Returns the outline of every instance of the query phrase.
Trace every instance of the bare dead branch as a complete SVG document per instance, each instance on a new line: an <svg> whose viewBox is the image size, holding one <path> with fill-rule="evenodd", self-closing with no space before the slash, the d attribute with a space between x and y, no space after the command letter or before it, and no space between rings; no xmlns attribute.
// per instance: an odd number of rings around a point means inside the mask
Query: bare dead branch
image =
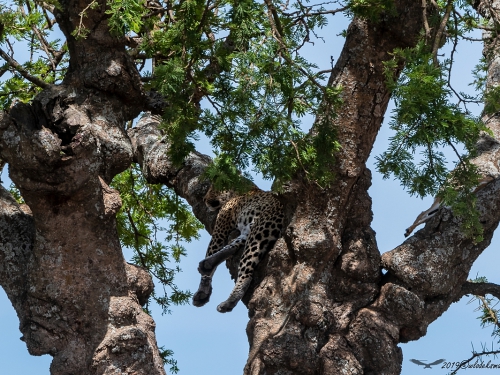
<svg viewBox="0 0 500 375"><path fill-rule="evenodd" d="M35 3L43 9L51 13L54 13L55 7L54 5L47 3L43 1L36 1ZM55 20L54 21L55 23Z"/></svg>
<svg viewBox="0 0 500 375"><path fill-rule="evenodd" d="M49 15L48 14L46 9L42 7L44 16L46 20L47 24L46 29L52 29L53 25L57 22L56 21L55 19L50 19Z"/></svg>
<svg viewBox="0 0 500 375"><path fill-rule="evenodd" d="M54 52L54 62L56 67L57 67L66 53L67 52L65 48L67 44L67 42L65 41L60 50Z"/></svg>
<svg viewBox="0 0 500 375"><path fill-rule="evenodd" d="M314 12L310 12L308 11L302 14L301 16L297 17L297 19L301 19L309 17L311 17L319 15L327 15L329 14L334 15L341 12L345 11L350 8L346 6L347 7L343 7L332 10L318 11Z"/></svg>
<svg viewBox="0 0 500 375"><path fill-rule="evenodd" d="M273 32L277 38L279 38L280 42L283 43L282 39L283 33L283 31L279 17L279 16L274 5L271 0L264 0L265 3L268 9L268 16Z"/></svg>
<svg viewBox="0 0 500 375"><path fill-rule="evenodd" d="M431 32L428 21L427 16L427 4L426 0L422 0L423 21L426 38L427 41L430 38Z"/></svg>

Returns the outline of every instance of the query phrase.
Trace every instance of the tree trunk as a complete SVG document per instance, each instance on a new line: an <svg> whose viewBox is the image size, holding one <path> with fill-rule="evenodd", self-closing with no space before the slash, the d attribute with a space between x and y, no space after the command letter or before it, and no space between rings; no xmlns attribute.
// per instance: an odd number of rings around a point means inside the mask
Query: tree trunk
<svg viewBox="0 0 500 375"><path fill-rule="evenodd" d="M60 27L65 34L71 55L68 73L62 85L47 87L30 105L19 103L0 118L0 136L1 158L9 164L10 177L20 189L28 207L19 207L2 187L1 194L1 253L2 267L0 280L15 308L20 320L20 328L30 353L35 355L50 354L54 357L51 367L51 374L109 374L113 373L164 374L163 362L156 346L153 320L140 308L153 289L151 277L142 269L125 263L116 230L115 214L121 205L119 194L107 185L113 176L127 168L132 161L131 143L123 128L125 121L132 119L148 106L135 65L125 50L124 41L110 35L105 19L105 2L81 15L86 3L66 0L55 14ZM71 34L80 24L92 31L86 39L76 40Z"/></svg>
<svg viewBox="0 0 500 375"><path fill-rule="evenodd" d="M269 254L266 268L262 267L253 294L247 297L250 319L247 329L250 342L250 354L244 373L249 375L272 374L400 374L403 354L397 344L425 336L427 326L464 295L467 277L473 262L488 245L500 218L498 154L498 114L486 120L496 138L483 135L478 146L479 154L474 161L483 175L493 177L494 181L478 194L478 205L484 230L484 241L476 244L460 232L460 221L444 208L425 228L396 248L381 257L370 224L372 219L371 200L367 192L371 182L371 175L365 164L382 120L390 94L387 90L381 64L395 47L411 46L417 33L421 28L421 9L417 2L399 2L397 19L384 19L376 25L356 19L350 24L344 49L332 74L330 84L342 84L344 104L333 127L337 132L342 145L334 184L331 188L320 191L317 187L293 181L284 197L288 205L290 223L282 239ZM495 56L488 73L490 86L498 75L497 50L488 57Z"/></svg>

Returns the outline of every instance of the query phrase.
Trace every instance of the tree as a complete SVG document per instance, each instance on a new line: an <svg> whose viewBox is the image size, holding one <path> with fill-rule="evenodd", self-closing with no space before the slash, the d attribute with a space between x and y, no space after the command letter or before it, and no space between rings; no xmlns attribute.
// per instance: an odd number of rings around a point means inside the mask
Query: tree
<svg viewBox="0 0 500 375"><path fill-rule="evenodd" d="M498 118L497 58L498 2L485 0L476 2L350 1L334 9L302 3L199 1L138 2L130 0L78 2L67 0L58 2L22 2L2 8L0 33L4 46L11 47L11 38L26 38L33 52L25 64L15 61L14 50L0 52L5 62L1 72L12 72L1 91L0 155L25 204L20 205L6 189L1 190L1 256L0 282L16 309L24 339L31 354L52 354L52 374L125 372L150 374L163 373L163 355L156 345L153 320L142 308L153 292L152 276L173 289L173 294L153 296L164 307L185 301L188 295L175 289L172 278L176 271L164 267L165 254L179 258L183 248L173 246L168 253L151 242L150 216L170 214L174 220L173 235L192 239L198 226L172 194L148 189L149 200L170 204L149 206L141 204L142 178L130 164L136 163L148 183L167 187L186 200L198 220L211 232L216 217L202 203L211 182L219 189L230 188L241 193L248 185L248 169L251 164L273 182L285 209L286 229L257 272L243 302L248 306L250 353L244 373L398 374L403 356L397 344L424 336L428 325L464 294L499 296L497 285L466 281L470 266L489 243L500 218L498 207ZM371 224L370 172L365 165L392 94L398 107L393 123L396 134L388 151L379 158L379 168L386 176L395 175L412 194L438 194L444 204L421 231L381 257ZM474 28L484 29L485 54L478 72L479 99L454 92L448 80L454 59L440 59L439 50L446 41L456 42ZM331 71L319 71L300 55L300 49L326 21L325 16L345 11L352 17L342 52ZM192 139L198 130L209 136L218 156L213 160L195 151ZM457 153L457 166L449 172L439 147L446 144ZM135 249L137 266L124 263L119 240ZM472 101L485 102L483 119L472 118L465 105ZM300 130L300 120L306 113L316 116L310 131ZM64 35L65 43L48 38L56 23ZM153 62L150 75L142 70L151 58ZM141 112L147 112L134 127L129 125ZM422 150L422 160L415 160L414 152ZM489 182L474 190L485 177ZM461 156L457 143L466 150Z"/></svg>

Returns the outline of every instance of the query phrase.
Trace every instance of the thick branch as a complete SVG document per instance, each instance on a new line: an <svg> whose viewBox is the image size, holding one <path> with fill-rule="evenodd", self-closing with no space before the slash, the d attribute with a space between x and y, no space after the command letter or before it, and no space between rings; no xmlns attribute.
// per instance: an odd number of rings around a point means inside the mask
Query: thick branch
<svg viewBox="0 0 500 375"><path fill-rule="evenodd" d="M201 178L206 168L211 162L211 158L197 152L189 154L181 166L175 166L168 158L169 143L163 136L159 128L160 121L158 117L147 114L138 122L136 127L129 129L128 134L132 143L134 161L141 165L144 176L149 183L161 183L172 188L191 205L195 215L205 226L211 234L215 220L216 214L208 210L203 202L203 198L209 187L209 182Z"/></svg>
<svg viewBox="0 0 500 375"><path fill-rule="evenodd" d="M483 134L477 144L478 156L472 160L485 180L490 182L481 190L477 192L477 208L480 214L480 221L484 230L482 242L477 243L463 234L460 228L462 222L447 209L443 208L430 220L425 227L398 247L382 255L382 264L388 271L386 278L419 296L426 306L426 315L422 322L424 326L438 317L455 301L465 294L476 292L483 296L485 292L499 293L498 286L491 284L475 284L466 281L471 267L475 260L490 243L494 231L497 227L500 220L500 170L498 166L500 159L500 116L496 115L482 119L493 135ZM492 38L486 48L487 56L490 61L487 76L487 87L497 86L500 72L500 56L497 45L498 41ZM421 336L415 332L409 339L415 339Z"/></svg>
<svg viewBox="0 0 500 375"><path fill-rule="evenodd" d="M439 64L437 56L438 51L442 42L443 34L445 30L449 17L454 7L453 1L449 0L446 6L445 13L437 30L434 41L432 51L434 65L437 67Z"/></svg>
<svg viewBox="0 0 500 375"><path fill-rule="evenodd" d="M379 24L375 24L358 18L353 20L347 31L347 38L340 56L333 70L328 85L333 86L341 86L344 104L337 112L333 127L338 134L339 141L342 145L342 150L339 156L339 160L350 160L350 163L340 163L339 171L341 175L355 176L362 172L359 168L359 164L364 164L368 157L381 124L391 94L387 89L383 63L391 58L391 54L395 48L404 48L414 45L418 39L422 24L422 17L421 8L416 6L409 7L406 1L397 2L398 21L388 17L383 17Z"/></svg>
<svg viewBox="0 0 500 375"><path fill-rule="evenodd" d="M0 149L2 158L10 163L10 176L19 188L33 215L25 214L2 187L0 195L1 222L7 223L0 226L0 261L4 266L0 268L0 281L12 302L20 319L20 327L29 351L35 355L50 354L55 357L51 367L52 374L83 373L104 373L135 368L149 374L164 374L163 365L156 346L152 319L145 314L138 302L145 302L152 290L152 280L144 270L125 264L118 239L114 216L121 205L118 193L108 187L102 176L109 180L118 171L129 164L131 159L128 140L117 124L102 120L106 117L99 114L97 106L92 107L99 121L93 124L78 107L65 108L62 124L69 122L78 129L70 145L63 149L55 125L45 118L41 107L49 114L48 108L61 107L48 105L43 108L42 103L58 102L64 94L64 87L57 90L44 92L35 99L32 106L18 104L0 118ZM63 150L71 150L70 157ZM109 107L101 113L110 113Z"/></svg>
<svg viewBox="0 0 500 375"><path fill-rule="evenodd" d="M492 283L478 283L467 281L462 286L461 291L462 295L468 295L470 294L484 297L487 294L493 295L495 297L500 300L500 285Z"/></svg>

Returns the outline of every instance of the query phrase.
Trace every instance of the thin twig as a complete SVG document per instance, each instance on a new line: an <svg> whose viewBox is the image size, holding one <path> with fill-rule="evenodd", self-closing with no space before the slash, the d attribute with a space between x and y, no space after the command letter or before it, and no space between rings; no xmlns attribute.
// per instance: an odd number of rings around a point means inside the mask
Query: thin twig
<svg viewBox="0 0 500 375"><path fill-rule="evenodd" d="M56 65L54 60L53 59L55 52L49 45L47 41L35 25L31 25L33 26L31 27L33 31L37 37L42 47L42 48L46 54L48 59L50 62L52 66L53 71L57 70L56 69ZM24 17L26 17L23 7L19 8Z"/></svg>
<svg viewBox="0 0 500 375"><path fill-rule="evenodd" d="M464 167L465 165L465 164L461 156L458 151L453 144L449 139L446 139L446 141L448 144L453 150L457 156L460 162Z"/></svg>
<svg viewBox="0 0 500 375"><path fill-rule="evenodd" d="M309 173L305 168L302 162L297 145L291 140L288 141L292 144L296 152L297 159L303 170L306 174L307 175L309 175Z"/></svg>
<svg viewBox="0 0 500 375"><path fill-rule="evenodd" d="M458 367L453 371L449 374L451 375L455 375L464 366L471 362L476 358L483 356L493 355L495 356L498 354L500 354L500 350L490 350L492 351L487 351L477 352L473 351L472 355L469 359L462 361Z"/></svg>
<svg viewBox="0 0 500 375"><path fill-rule="evenodd" d="M486 40L487 39L477 38L473 38L465 36L462 36L462 39L473 42L485 42Z"/></svg>
<svg viewBox="0 0 500 375"><path fill-rule="evenodd" d="M324 15L331 14L333 15L337 13L342 12L350 8L348 6L344 6L346 7L343 7L332 10L318 11L310 13L310 12L303 13L300 17L296 17L297 19L307 17L311 17L319 15Z"/></svg>
<svg viewBox="0 0 500 375"><path fill-rule="evenodd" d="M276 10L270 0L265 0L266 5L270 6L269 10L268 15L273 31L273 36L276 41L280 44L281 48L285 53L282 54L282 57L290 64L296 66L298 70L312 82L323 92L325 92L324 87L310 74L300 66L299 66L290 58L287 47L282 37L282 31L280 22L275 20L274 17L278 17Z"/></svg>
<svg viewBox="0 0 500 375"><path fill-rule="evenodd" d="M448 79L447 84L448 86L453 92L459 100L458 105L463 102L464 104L465 110L467 110L466 102L463 99L461 95L459 95L451 84L451 76L454 59L454 56L456 52L458 43L458 36L455 34L453 41L453 46L452 50L450 54L450 61L448 69ZM456 13L454 13L453 16L456 31L458 28L458 22Z"/></svg>
<svg viewBox="0 0 500 375"><path fill-rule="evenodd" d="M47 10L42 6L43 13L46 20L47 26L48 29L52 29L52 28L56 21L55 20L54 18L52 21L47 13Z"/></svg>
<svg viewBox="0 0 500 375"><path fill-rule="evenodd" d="M80 19L78 28L76 29L77 31L76 35L74 35L76 39L82 35L86 35L81 31L85 30L85 27L83 25L83 19L86 15L86 11L93 8L92 7L96 2L96 0L92 0L79 14Z"/></svg>
<svg viewBox="0 0 500 375"><path fill-rule="evenodd" d="M496 326L499 328L500 328L500 323L499 323L497 315L494 310L490 307L488 302L484 296L476 296L481 302L483 306L484 309L488 311L488 314L491 319L495 325Z"/></svg>

